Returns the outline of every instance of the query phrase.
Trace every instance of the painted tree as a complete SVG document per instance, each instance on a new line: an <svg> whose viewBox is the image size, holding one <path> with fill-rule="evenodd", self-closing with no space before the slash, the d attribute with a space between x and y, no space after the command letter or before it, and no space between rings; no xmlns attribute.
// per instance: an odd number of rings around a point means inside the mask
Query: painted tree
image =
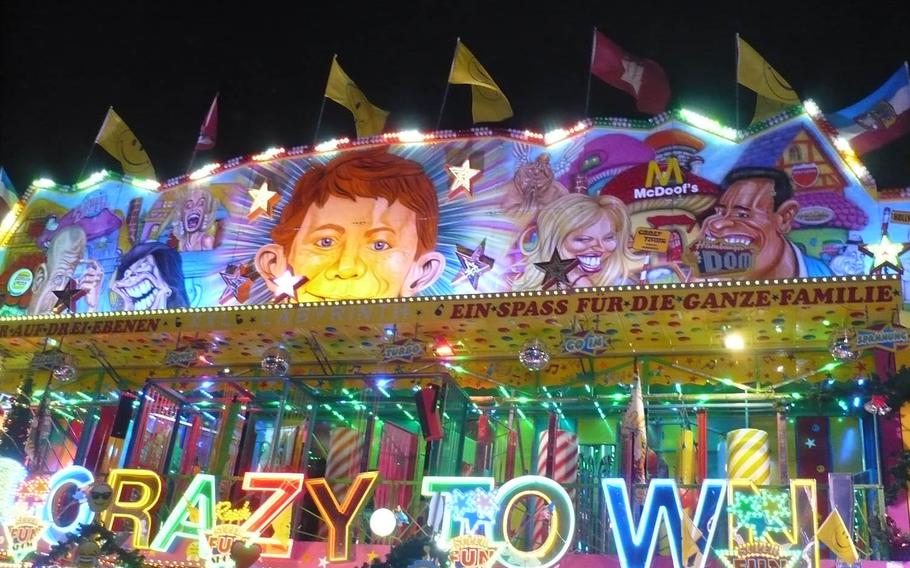
<svg viewBox="0 0 910 568"><path fill-rule="evenodd" d="M33 391L33 382L31 377L26 377L19 388L16 396L0 430L0 457L6 457L21 462L25 461L28 438L34 416L31 407L31 395Z"/></svg>

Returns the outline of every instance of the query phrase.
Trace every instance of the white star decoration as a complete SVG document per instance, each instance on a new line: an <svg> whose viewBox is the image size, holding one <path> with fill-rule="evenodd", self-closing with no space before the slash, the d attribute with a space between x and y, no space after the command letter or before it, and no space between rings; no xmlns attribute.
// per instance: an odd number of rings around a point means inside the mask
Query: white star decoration
<svg viewBox="0 0 910 568"><path fill-rule="evenodd" d="M280 301L286 298L296 300L296 290L308 280L302 276L295 276L291 269L287 269L284 273L277 277L272 279L272 283L277 287L274 293L276 301Z"/></svg>
<svg viewBox="0 0 910 568"><path fill-rule="evenodd" d="M271 216L272 212L271 209L280 199L278 193L268 189L268 182L264 182L259 188L248 189L248 192L253 201L250 206L248 214L248 219L253 220L262 215Z"/></svg>
<svg viewBox="0 0 910 568"><path fill-rule="evenodd" d="M453 177L452 184L449 191L449 200L463 192L468 194L469 196L473 196L473 191L471 185L472 179L476 176L481 173L481 170L470 167L470 161L466 158L460 166L451 165L447 166L450 173Z"/></svg>
<svg viewBox="0 0 910 568"><path fill-rule="evenodd" d="M320 568L326 568L328 564L328 561L326 557L322 557L321 559L320 557L319 564Z"/></svg>
<svg viewBox="0 0 910 568"><path fill-rule="evenodd" d="M883 235L879 244L863 245L859 247L865 254L873 257L872 273L880 272L884 268L890 268L898 272L903 272L899 259L899 257L910 248L907 243L895 243L891 242L887 235Z"/></svg>
<svg viewBox="0 0 910 568"><path fill-rule="evenodd" d="M806 447L810 448L814 448L816 445L815 439L811 438L807 438L805 442Z"/></svg>

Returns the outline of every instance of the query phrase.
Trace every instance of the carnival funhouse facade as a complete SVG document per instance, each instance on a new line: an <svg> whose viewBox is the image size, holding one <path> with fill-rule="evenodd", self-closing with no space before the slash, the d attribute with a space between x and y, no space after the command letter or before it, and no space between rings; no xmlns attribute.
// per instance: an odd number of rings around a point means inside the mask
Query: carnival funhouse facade
<svg viewBox="0 0 910 568"><path fill-rule="evenodd" d="M478 128L466 131L408 132L266 152L203 168L164 184L101 171L70 187L37 179L5 218L0 270L0 378L7 400L2 466L3 544L8 563L64 558L68 542L77 547L73 562L136 563L129 550L140 550L148 565L360 566L423 534L433 537L424 564L441 555L464 566L566 566L595 559L607 565L817 566L837 560L868 563L902 556L910 519L906 489L910 420L905 402L908 333L902 325L909 296L900 260L910 241L910 194L879 188L814 105L808 102L741 132L684 109L648 120L594 119L548 133ZM94 553L77 537L88 533L117 538Z"/></svg>

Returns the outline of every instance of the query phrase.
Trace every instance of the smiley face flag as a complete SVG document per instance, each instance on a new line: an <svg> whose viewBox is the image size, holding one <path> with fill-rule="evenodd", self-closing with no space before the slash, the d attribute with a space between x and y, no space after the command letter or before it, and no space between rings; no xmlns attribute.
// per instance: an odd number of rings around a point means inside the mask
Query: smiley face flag
<svg viewBox="0 0 910 568"><path fill-rule="evenodd" d="M816 534L818 541L828 546L835 555L843 561L849 564L855 563L858 559L858 554L849 532L842 518L837 510L833 510L824 522L819 526Z"/></svg>
<svg viewBox="0 0 910 568"><path fill-rule="evenodd" d="M121 163L124 173L134 178L155 179L155 172L147 153L132 131L111 107L108 112L96 137L95 142Z"/></svg>
<svg viewBox="0 0 910 568"><path fill-rule="evenodd" d="M354 115L357 137L367 137L381 134L384 128L388 112L370 103L359 88L342 69L334 56L324 96L346 107Z"/></svg>
<svg viewBox="0 0 910 568"><path fill-rule="evenodd" d="M485 122L498 122L513 116L511 105L503 92L486 70L464 44L458 40L449 79L449 84L468 84L472 86L472 114L474 123Z"/></svg>

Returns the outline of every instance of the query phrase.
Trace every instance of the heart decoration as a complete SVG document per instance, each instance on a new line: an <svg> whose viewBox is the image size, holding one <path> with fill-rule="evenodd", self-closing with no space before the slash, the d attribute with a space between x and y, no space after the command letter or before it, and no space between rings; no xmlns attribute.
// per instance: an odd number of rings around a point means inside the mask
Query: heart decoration
<svg viewBox="0 0 910 568"><path fill-rule="evenodd" d="M259 559L262 552L261 546L257 544L248 545L244 542L240 540L235 540L230 549L230 555L237 568L250 568Z"/></svg>

